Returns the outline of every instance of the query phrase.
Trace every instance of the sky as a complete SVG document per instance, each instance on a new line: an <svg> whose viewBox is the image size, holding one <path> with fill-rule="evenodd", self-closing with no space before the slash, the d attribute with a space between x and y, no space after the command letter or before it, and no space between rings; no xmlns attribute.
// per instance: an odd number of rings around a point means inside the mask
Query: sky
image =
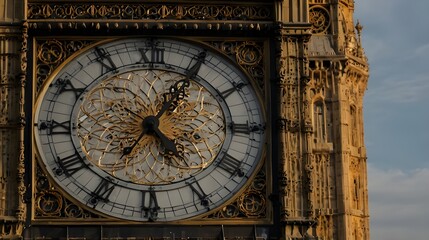
<svg viewBox="0 0 429 240"><path fill-rule="evenodd" d="M402 240L406 239L421 240L429 239L429 163L429 125L429 15L427 11L429 7L429 0L355 0L355 18L364 28L362 34L362 43L370 63L370 77L364 99L365 142L367 150L369 202L370 208L370 232L372 240Z"/></svg>

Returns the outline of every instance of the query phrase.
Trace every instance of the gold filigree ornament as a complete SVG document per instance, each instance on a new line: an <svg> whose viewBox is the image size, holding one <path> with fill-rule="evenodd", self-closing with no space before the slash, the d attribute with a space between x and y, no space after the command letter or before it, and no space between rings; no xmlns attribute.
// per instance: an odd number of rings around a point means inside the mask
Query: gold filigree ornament
<svg viewBox="0 0 429 240"><path fill-rule="evenodd" d="M260 47L254 42L246 42L237 47L236 52L236 56L237 62L241 65L255 65L259 63L262 59L262 51Z"/></svg>
<svg viewBox="0 0 429 240"><path fill-rule="evenodd" d="M36 210L43 216L59 216L61 213L62 206L63 200L61 194L55 191L47 191L39 194L36 199Z"/></svg>
<svg viewBox="0 0 429 240"><path fill-rule="evenodd" d="M89 91L83 98L77 118L77 134L80 140L82 148L88 160L93 164L113 176L122 180L139 184L154 185L173 183L187 178L203 170L213 162L220 150L225 139L225 128L222 110L214 96L202 86L195 81L191 81L186 93L186 99L178 100L172 107L172 111L159 117L159 131L169 139L175 139L174 143L177 147L178 154L170 154L166 151L160 138L151 134L147 134L139 138L142 133L144 120L149 116L155 116L169 96L165 94L172 85L186 77L175 72L160 70L150 69L126 72L105 80ZM137 144L130 154L124 155L124 147L133 145L137 138Z"/></svg>
<svg viewBox="0 0 429 240"><path fill-rule="evenodd" d="M234 204L230 204L222 208L222 210L220 212L220 217L225 218L235 218L239 216L240 212L239 208Z"/></svg>
<svg viewBox="0 0 429 240"><path fill-rule="evenodd" d="M36 93L38 93L43 84L52 73L56 67L62 63L66 59L76 52L90 44L93 41L85 40L80 41L74 40L64 40L60 41L52 39L48 39L50 40L37 41L37 57L36 74L37 82L36 89Z"/></svg>
<svg viewBox="0 0 429 240"><path fill-rule="evenodd" d="M250 191L240 196L239 203L240 210L250 217L252 216L255 217L260 216L260 215L265 213L266 204L265 199L265 198L260 192L254 191Z"/></svg>
<svg viewBox="0 0 429 240"><path fill-rule="evenodd" d="M85 212L84 211L81 207L75 204L67 204L64 208L64 213L66 217L71 218L83 218L88 217L89 214Z"/></svg>
<svg viewBox="0 0 429 240"><path fill-rule="evenodd" d="M65 55L64 49L62 43L56 40L48 40L39 46L38 57L38 58L42 63L47 64L53 64L61 62L64 59Z"/></svg>

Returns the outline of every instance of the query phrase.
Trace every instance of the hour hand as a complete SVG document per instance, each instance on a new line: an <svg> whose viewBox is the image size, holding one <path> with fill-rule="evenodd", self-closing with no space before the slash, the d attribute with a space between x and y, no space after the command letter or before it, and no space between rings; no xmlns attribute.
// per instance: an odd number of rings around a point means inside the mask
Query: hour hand
<svg viewBox="0 0 429 240"><path fill-rule="evenodd" d="M161 142L165 149L165 152L171 154L175 156L179 156L179 154L176 147L175 143L167 138L158 128L154 128L153 130L156 135L158 136L161 141Z"/></svg>
<svg viewBox="0 0 429 240"><path fill-rule="evenodd" d="M121 157L119 158L121 159L125 156L130 154L133 150L134 148L143 137L146 133L147 135L148 130L147 129L143 129L143 130L139 136L130 147L124 147L123 149L123 153Z"/></svg>

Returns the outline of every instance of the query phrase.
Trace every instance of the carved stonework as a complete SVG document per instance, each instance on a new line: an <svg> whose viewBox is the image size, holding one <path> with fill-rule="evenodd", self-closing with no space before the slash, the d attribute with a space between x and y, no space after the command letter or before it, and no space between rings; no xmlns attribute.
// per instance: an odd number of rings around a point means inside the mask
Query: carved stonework
<svg viewBox="0 0 429 240"><path fill-rule="evenodd" d="M317 163L315 163L313 154L308 154L307 157L307 162L305 167L306 173L306 180L305 184L307 185L307 189L308 193L307 198L307 206L308 204L307 210L306 210L309 217L314 217L314 213L315 197L314 195L318 196L319 194L320 189L318 188L319 174L315 168Z"/></svg>
<svg viewBox="0 0 429 240"><path fill-rule="evenodd" d="M333 235L333 230L334 225L332 217L328 215L321 215L317 217L317 224L316 231L317 237L319 237L321 239L332 239Z"/></svg>
<svg viewBox="0 0 429 240"><path fill-rule="evenodd" d="M332 77L336 75L334 70L335 62L323 60L310 60L310 73L308 87L306 88L308 100L311 104L307 114L310 117L305 121L309 121L312 127L312 141L316 144L313 148L323 151L332 150L333 134L333 103L332 105L335 82Z"/></svg>
<svg viewBox="0 0 429 240"><path fill-rule="evenodd" d="M315 34L319 34L328 33L329 28L331 24L331 18L328 10L322 6L316 5L310 8L309 12L309 16L310 22L312 25L311 31Z"/></svg>
<svg viewBox="0 0 429 240"><path fill-rule="evenodd" d="M279 145L282 149L280 153L280 168L281 178L278 180L283 184L280 184L280 199L282 203L281 218L282 222L287 222L291 219L304 219L307 211L302 208L304 202L308 202L303 188L309 181L304 177L309 173L306 168L302 154L299 147L303 138L302 130L305 132L301 121L304 111L300 110L302 106L301 78L307 76L306 72L307 68L306 64L302 64L298 59L306 54L306 42L304 38L300 38L287 36L282 36L279 44L280 54L278 61L279 77L280 107L280 114L279 119L284 119L277 121L281 124L280 139ZM302 52L296 51L296 49L302 49ZM297 69L302 69L301 72Z"/></svg>
<svg viewBox="0 0 429 240"><path fill-rule="evenodd" d="M365 194L366 175L360 147L363 143L362 135L362 100L368 77L368 65L359 41L362 28L358 23L355 32L352 19L353 10L351 1L341 1L340 6L324 0L310 0L308 13L312 36L308 45L306 39L291 35L292 31L283 31L278 43L280 51L278 60L280 95L280 114L278 122L280 133L280 147L285 149L280 151L280 189L282 205L281 220L286 223L285 236L298 239L312 238L323 239L348 239L352 234L335 225L339 221L350 221L348 217L337 213L348 210L359 215L367 210ZM294 61L298 57L308 58L307 45L311 55L309 63ZM344 33L335 36L330 33L337 28ZM342 208L341 201L350 201L350 207ZM356 239L367 239L367 235L358 234ZM348 163L349 158L351 162L343 168L341 162ZM341 179L341 175L348 175L347 179ZM339 188L343 184L349 191ZM342 195L346 199L337 199ZM337 15L342 21L337 21ZM307 225L312 222L316 225Z"/></svg>
<svg viewBox="0 0 429 240"><path fill-rule="evenodd" d="M25 123L26 116L25 109L25 90L27 66L28 30L25 22L21 25L14 25L9 29L2 27L0 29L0 43L1 47L0 62L0 171L0 239L12 239L19 238L22 234L26 218L26 203L25 162Z"/></svg>
<svg viewBox="0 0 429 240"><path fill-rule="evenodd" d="M22 36L21 59L20 88L19 104L20 108L20 134L19 149L18 172L18 189L19 197L20 201L18 205L17 214L18 219L23 223L25 220L25 214L26 210L25 197L26 190L25 179L25 163L26 159L25 152L25 136L26 115L25 110L26 106L25 99L25 90L27 79L26 80L27 66L28 36L28 26L25 22L22 29Z"/></svg>

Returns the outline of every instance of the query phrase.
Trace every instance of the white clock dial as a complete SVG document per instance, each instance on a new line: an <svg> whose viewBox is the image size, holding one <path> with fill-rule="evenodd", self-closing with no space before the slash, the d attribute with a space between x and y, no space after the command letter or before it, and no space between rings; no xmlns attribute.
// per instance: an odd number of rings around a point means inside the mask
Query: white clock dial
<svg viewBox="0 0 429 240"><path fill-rule="evenodd" d="M42 91L37 103L34 119L35 141L44 167L59 187L83 204L108 216L137 221L171 221L190 218L207 213L221 206L234 197L254 174L261 160L265 143L264 127L265 123L264 112L256 92L247 78L234 64L208 47L187 42L161 38L157 39L138 38L119 40L97 44L78 53L67 63L62 65Z"/></svg>

